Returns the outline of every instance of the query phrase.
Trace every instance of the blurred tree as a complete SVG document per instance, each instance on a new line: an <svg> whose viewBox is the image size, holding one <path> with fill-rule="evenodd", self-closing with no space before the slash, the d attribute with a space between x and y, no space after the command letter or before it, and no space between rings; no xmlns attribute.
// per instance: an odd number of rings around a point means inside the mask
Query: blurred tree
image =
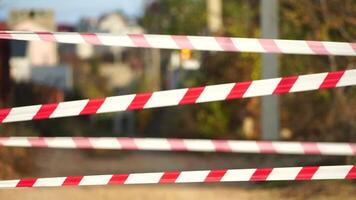
<svg viewBox="0 0 356 200"><path fill-rule="evenodd" d="M191 106L182 110L176 110L175 119L168 120L167 127L185 127L180 129L179 133L175 133L177 137L184 135L189 135L189 137L226 137L232 133L240 133L244 117L252 115L256 119L254 111L259 108L246 109L247 105L252 99L237 102L221 103L220 102ZM141 23L149 33L172 34L179 34L204 35L207 31L206 6L206 2L202 0L184 0L182 1L155 1L152 5L148 6ZM249 80L252 78L258 78L260 73L259 66L259 54L239 53L223 53L207 53L203 55L202 66L198 73L187 72L184 78L182 86L187 87L192 86L230 82L234 82L238 80ZM258 1L232 1L225 0L223 6L223 15L224 23L223 30L218 31L218 35L255 37L259 34L258 25L258 10L252 9L258 6Z"/></svg>
<svg viewBox="0 0 356 200"><path fill-rule="evenodd" d="M355 98L356 92L354 87L331 90L327 90L286 95L281 96L281 121L282 128L287 129L291 137L298 137L307 139L344 140L355 139L356 121L356 109ZM280 36L285 39L351 41L356 37L356 4L353 0L312 1L304 0L300 1L286 0L280 2ZM259 136L259 98L252 98L238 101L197 105L175 110L174 119L162 118L160 124L166 124L167 128L159 127L161 131L181 130L176 135L184 134L193 137L245 137L243 129L245 121L252 124L254 132L250 137L254 138ZM199 0L166 1L162 0L157 0L147 7L141 23L149 33L196 35L204 35L206 31L206 8L205 1ZM184 86L213 84L248 80L260 78L260 55L249 53L220 53L212 52L202 55L202 66L197 75L185 76ZM216 34L225 36L248 37L260 37L259 6L260 1L256 0L249 1L239 0L223 0L223 28ZM355 68L355 57L346 57L294 55L281 55L281 75L288 75L314 73L351 68Z"/></svg>
<svg viewBox="0 0 356 200"><path fill-rule="evenodd" d="M141 20L141 24L151 33L170 34L195 34L202 33L206 27L206 23L205 0L182 0L178 1L174 0L158 0L160 1L155 1L146 8L144 15Z"/></svg>
<svg viewBox="0 0 356 200"><path fill-rule="evenodd" d="M285 126L293 130L295 137L302 137L316 140L320 139L333 140L337 139L346 141L355 140L356 121L356 113L355 97L356 92L355 87L350 87L309 93L303 93L295 95L286 95L282 97L282 117ZM328 1L323 0L319 1L289 1L281 1L281 37L289 39L328 40L333 41L346 41L351 42L356 36L356 2L351 0L335 1L336 0ZM307 56L283 55L281 58L283 74L314 73L335 70L341 70L356 67L355 63L356 59L352 57L338 56L340 57L328 56Z"/></svg>

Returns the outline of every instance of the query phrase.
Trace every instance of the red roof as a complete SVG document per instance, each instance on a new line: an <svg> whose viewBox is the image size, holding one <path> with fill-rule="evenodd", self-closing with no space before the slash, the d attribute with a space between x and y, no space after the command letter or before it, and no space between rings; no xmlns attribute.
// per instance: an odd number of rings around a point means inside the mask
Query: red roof
<svg viewBox="0 0 356 200"><path fill-rule="evenodd" d="M0 30L7 30L7 26L6 22L0 22Z"/></svg>

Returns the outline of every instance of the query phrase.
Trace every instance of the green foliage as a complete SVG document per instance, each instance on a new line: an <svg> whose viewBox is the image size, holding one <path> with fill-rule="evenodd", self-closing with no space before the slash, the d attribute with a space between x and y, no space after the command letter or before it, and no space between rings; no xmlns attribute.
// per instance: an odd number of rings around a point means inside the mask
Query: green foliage
<svg viewBox="0 0 356 200"><path fill-rule="evenodd" d="M141 24L152 33L169 34L193 34L202 33L206 24L205 0L160 0L155 2L147 8L143 17L141 20Z"/></svg>
<svg viewBox="0 0 356 200"><path fill-rule="evenodd" d="M295 137L302 137L312 139L325 137L326 134L331 135L329 139L353 137L355 135L356 125L355 120L356 114L350 110L356 110L355 88L345 89L328 90L285 95L281 95L281 124L283 128L289 128L293 133ZM356 9L355 2L351 0L336 1L282 0L280 4L280 38L285 39L348 41L353 41L356 36ZM169 123L169 130L176 130L200 137L229 137L242 134L235 131L241 130L243 119L250 116L255 120L255 124L259 124L259 97L255 101L251 99L241 100L231 103L209 103L183 109L181 113L176 110L174 123ZM141 23L149 33L206 35L206 6L204 1L194 0L158 0L146 10ZM222 53L208 52L201 55L202 66L198 76L183 76L185 86L214 84L259 79L261 75L261 59L260 54L250 53ZM261 33L259 19L260 15L259 0L223 0L223 27L218 34L222 36L243 37L260 37ZM355 67L355 57L338 57L295 55L280 55L280 72L281 76L322 72ZM339 117L340 112L345 113L343 117Z"/></svg>

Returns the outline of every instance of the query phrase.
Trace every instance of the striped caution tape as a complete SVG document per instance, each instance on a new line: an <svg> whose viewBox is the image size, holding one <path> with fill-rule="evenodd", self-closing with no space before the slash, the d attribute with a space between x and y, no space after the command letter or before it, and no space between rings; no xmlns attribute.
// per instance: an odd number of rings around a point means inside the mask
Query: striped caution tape
<svg viewBox="0 0 356 200"><path fill-rule="evenodd" d="M15 147L30 147L53 148L80 149L104 149L127 150L154 151L177 151L200 152L222 152L245 153L283 154L324 155L339 155L341 156L356 155L356 143L339 143L317 142L301 142L267 141L228 140L191 139L178 139L156 138L125 138L103 137L4 137L0 138L0 146Z"/></svg>
<svg viewBox="0 0 356 200"><path fill-rule="evenodd" d="M198 183L221 182L235 182L258 181L282 181L317 180L350 179L356 179L356 165L341 165L339 166L324 166L302 167L267 168L253 169L235 169L213 170L191 171L160 172L154 173L142 173L120 174L99 175L79 176L75 176L48 178L30 178L15 180L6 180L0 181L0 188L42 187L82 186L107 185L138 184L151 184L174 183Z"/></svg>
<svg viewBox="0 0 356 200"><path fill-rule="evenodd" d="M80 33L58 32L44 32L22 31L0 31L0 39L26 40L29 41L45 41L65 43L84 43L98 45L118 46L127 47L157 48L168 49L188 49L214 51L252 52L265 53L294 54L332 55L356 56L356 43L321 41L292 40L270 39L247 38L225 37L186 36L178 35L161 35L139 34L134 34L118 35L102 33Z"/></svg>
<svg viewBox="0 0 356 200"><path fill-rule="evenodd" d="M6 123L10 122L34 120L84 115L90 115L102 113L132 110L190 104L227 100L234 99L295 92L317 90L322 89L356 85L356 70L346 70L333 72L304 75L279 78L215 85L206 86L153 92L110 97L99 99L89 99L48 104L19 107L12 108L0 109L0 123Z"/></svg>

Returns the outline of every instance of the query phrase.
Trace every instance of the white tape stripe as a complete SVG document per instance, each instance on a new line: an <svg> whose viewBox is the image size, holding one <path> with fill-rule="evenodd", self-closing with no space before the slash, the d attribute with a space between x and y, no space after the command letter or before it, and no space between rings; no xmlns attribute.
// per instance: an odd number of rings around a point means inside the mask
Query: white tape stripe
<svg viewBox="0 0 356 200"><path fill-rule="evenodd" d="M184 140L184 143L187 149L187 150L192 151L205 151L209 152L216 151L215 147L211 140L201 140L197 139L193 140L188 139Z"/></svg>
<svg viewBox="0 0 356 200"><path fill-rule="evenodd" d="M200 182L204 182L204 181L208 175L210 171L211 170L207 170L203 171L187 171L181 172L175 182L178 183L189 183Z"/></svg>
<svg viewBox="0 0 356 200"><path fill-rule="evenodd" d="M227 171L224 175L221 180L221 182L225 182L242 181L249 181L256 170L257 169L230 169L232 170L227 170Z"/></svg>
<svg viewBox="0 0 356 200"><path fill-rule="evenodd" d="M104 102L98 110L97 113L113 112L120 111L125 111L133 100L135 96L134 94L130 95L126 95L113 97L109 97L105 98Z"/></svg>
<svg viewBox="0 0 356 200"><path fill-rule="evenodd" d="M344 179L347 175L350 170L351 170L352 166L348 166L347 165L343 166L320 166L313 176L312 179L313 180L332 179Z"/></svg>
<svg viewBox="0 0 356 200"><path fill-rule="evenodd" d="M279 49L284 53L295 54L315 54L314 51L313 52L305 41L289 40L274 40Z"/></svg>
<svg viewBox="0 0 356 200"><path fill-rule="evenodd" d="M122 147L117 138L89 138L91 145L92 143L93 148L104 149L122 149Z"/></svg>
<svg viewBox="0 0 356 200"><path fill-rule="evenodd" d="M228 96L235 84L236 83L230 83L226 84L222 84L218 85L206 86L201 94L196 101L196 103L207 102L218 101L225 100L227 96Z"/></svg>
<svg viewBox="0 0 356 200"><path fill-rule="evenodd" d="M56 137L52 138L45 138L45 141L48 146L48 147L57 148L75 148L77 147L74 141L73 142L73 138L67 137Z"/></svg>
<svg viewBox="0 0 356 200"><path fill-rule="evenodd" d="M327 51L334 55L349 55L351 56L355 54L355 53L353 49L350 44L346 43L338 42L340 43L328 42L322 42L322 43Z"/></svg>
<svg viewBox="0 0 356 200"><path fill-rule="evenodd" d="M276 153L283 154L304 154L303 146L298 142L274 142L276 143L272 143L276 152Z"/></svg>
<svg viewBox="0 0 356 200"><path fill-rule="evenodd" d="M222 51L223 50L217 42L214 37L210 37L192 36L188 36L187 38L191 43L194 48L200 50L220 51Z"/></svg>
<svg viewBox="0 0 356 200"><path fill-rule="evenodd" d="M158 183L161 178L163 174L163 172L159 172L161 173L144 173L130 174L126 180L124 184L141 184L154 183Z"/></svg>
<svg viewBox="0 0 356 200"><path fill-rule="evenodd" d="M231 38L232 41L235 46L239 51L246 52L266 52L266 50L262 47L257 38Z"/></svg>
<svg viewBox="0 0 356 200"><path fill-rule="evenodd" d="M35 116L39 109L40 109L41 105L36 105L32 106L28 106L22 107L12 108L10 112L7 116L3 121L4 122L24 121L31 120Z"/></svg>
<svg viewBox="0 0 356 200"><path fill-rule="evenodd" d="M288 168L274 168L268 176L266 180L270 181L275 180L295 180L295 179L302 168L303 167L292 167Z"/></svg>
<svg viewBox="0 0 356 200"><path fill-rule="evenodd" d="M50 118L55 118L59 117L72 116L79 115L80 113L84 108L88 102L90 100L86 99L84 100L73 101L67 102L63 102L59 103L57 107L51 115Z"/></svg>
<svg viewBox="0 0 356 200"><path fill-rule="evenodd" d="M263 80L253 81L250 86L244 94L243 96L244 98L248 97L252 97L259 96L269 95L273 94L274 90L276 89L278 85L281 80L281 78L277 78L273 79L269 79Z"/></svg>
<svg viewBox="0 0 356 200"><path fill-rule="evenodd" d="M0 188L15 188L17 184L18 184L20 180L0 180Z"/></svg>
<svg viewBox="0 0 356 200"><path fill-rule="evenodd" d="M110 180L112 177L112 175L95 175L91 176L84 176L81 180L79 184L80 185L84 186L85 185L104 185L108 184Z"/></svg>
<svg viewBox="0 0 356 200"><path fill-rule="evenodd" d="M343 75L340 79L338 83L337 82L337 87L348 86L352 85L356 85L356 70L346 70Z"/></svg>
<svg viewBox="0 0 356 200"><path fill-rule="evenodd" d="M228 141L230 147L233 153L234 152L242 152L249 153L247 152L254 153L259 153L260 151L260 150L259 146L258 146L256 141L236 141L230 140L232 141Z"/></svg>
<svg viewBox="0 0 356 200"><path fill-rule="evenodd" d="M144 108L151 108L158 107L171 106L178 105L179 103L186 93L188 89L179 89L175 90L163 91L153 92L152 95L145 105Z"/></svg>
<svg viewBox="0 0 356 200"><path fill-rule="evenodd" d="M12 34L11 37L12 35L12 39L18 40L33 41L41 41L41 38L36 34Z"/></svg>
<svg viewBox="0 0 356 200"><path fill-rule="evenodd" d="M66 178L64 177L59 177L57 178L41 178L37 179L33 186L34 187L53 187L62 186Z"/></svg>
<svg viewBox="0 0 356 200"><path fill-rule="evenodd" d="M10 146L25 147L30 147L31 145L28 139L29 138L23 137L9 137L9 138L1 142L2 144L2 145L6 146Z"/></svg>
<svg viewBox="0 0 356 200"><path fill-rule="evenodd" d="M318 89L323 82L327 75L327 73L319 73L321 74L317 74L303 75L299 76L298 78L290 90L290 92L296 92L312 90Z"/></svg>
<svg viewBox="0 0 356 200"><path fill-rule="evenodd" d="M114 46L131 47L135 47L134 43L132 41L129 36L125 35L117 35L117 36L105 34L97 34L98 39L102 42L103 45Z"/></svg>
<svg viewBox="0 0 356 200"><path fill-rule="evenodd" d="M150 45L150 46L154 48L171 49L179 49L179 48L171 36L165 35L145 35L146 42L147 41Z"/></svg>
<svg viewBox="0 0 356 200"><path fill-rule="evenodd" d="M333 143L320 143L318 144L317 144L319 151L320 149L321 154L330 155L353 155L353 152L350 145L337 144Z"/></svg>
<svg viewBox="0 0 356 200"><path fill-rule="evenodd" d="M137 139L134 139L135 143L138 148L138 149L153 150L170 150L172 149L170 145L167 140L163 139L147 138L143 139L139 138L135 138Z"/></svg>
<svg viewBox="0 0 356 200"><path fill-rule="evenodd" d="M82 36L80 34L76 33L66 34L58 33L54 33L53 35L55 38L57 42L66 43L75 44L86 43Z"/></svg>

